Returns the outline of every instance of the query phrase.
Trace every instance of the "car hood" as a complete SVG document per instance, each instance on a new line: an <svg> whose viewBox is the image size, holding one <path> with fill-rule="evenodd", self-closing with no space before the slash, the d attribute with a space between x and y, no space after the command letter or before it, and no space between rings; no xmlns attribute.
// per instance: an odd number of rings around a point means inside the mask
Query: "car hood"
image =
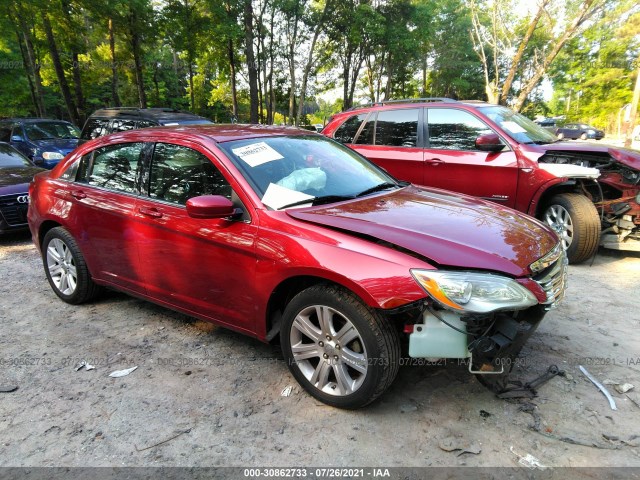
<svg viewBox="0 0 640 480"><path fill-rule="evenodd" d="M78 144L78 138L69 139L63 138L59 139L52 139L33 141L39 148L45 150L43 151L48 151L52 150L61 153L66 156L69 153L75 149Z"/></svg>
<svg viewBox="0 0 640 480"><path fill-rule="evenodd" d="M4 195L24 192L25 190L22 186L31 182L35 174L46 170L36 167L10 167L6 168L0 168L0 195Z"/></svg>
<svg viewBox="0 0 640 480"><path fill-rule="evenodd" d="M540 149L545 152L563 151L577 153L582 152L586 154L608 154L612 159L633 169L640 170L640 152L635 150L612 146L604 144L602 145L596 145L583 143L579 144L563 142L536 146Z"/></svg>
<svg viewBox="0 0 640 480"><path fill-rule="evenodd" d="M548 228L536 220L513 210L467 196L455 195L443 190L410 186L390 193L327 206L287 210L288 215L296 219L379 239L416 253L439 265L457 268L491 270L519 277L531 274L529 265L550 251L558 242L556 235Z"/></svg>

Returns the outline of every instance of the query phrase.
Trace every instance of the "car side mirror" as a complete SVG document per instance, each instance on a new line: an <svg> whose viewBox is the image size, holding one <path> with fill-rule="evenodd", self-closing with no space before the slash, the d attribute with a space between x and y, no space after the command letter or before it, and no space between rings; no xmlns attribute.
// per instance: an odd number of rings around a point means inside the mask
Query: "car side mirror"
<svg viewBox="0 0 640 480"><path fill-rule="evenodd" d="M504 149L505 145L497 134L493 133L489 133L478 136L475 142L475 148L481 151L492 152L498 152Z"/></svg>
<svg viewBox="0 0 640 480"><path fill-rule="evenodd" d="M22 142L24 141L22 137L23 136L17 135L12 135L11 137L11 141L14 142Z"/></svg>
<svg viewBox="0 0 640 480"><path fill-rule="evenodd" d="M204 195L202 196L194 197L187 200L186 207L188 215L193 218L204 219L224 218L233 216L237 213L234 204L226 197L218 195Z"/></svg>

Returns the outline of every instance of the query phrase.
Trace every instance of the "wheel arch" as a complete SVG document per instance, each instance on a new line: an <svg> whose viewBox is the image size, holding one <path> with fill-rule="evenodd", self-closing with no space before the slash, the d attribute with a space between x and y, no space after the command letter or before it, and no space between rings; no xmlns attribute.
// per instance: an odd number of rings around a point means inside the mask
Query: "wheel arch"
<svg viewBox="0 0 640 480"><path fill-rule="evenodd" d="M326 277L316 273L310 273L291 276L281 281L272 291L267 303L265 314L265 326L264 337L269 343L277 338L280 328L283 313L286 306L295 295L315 285L324 284L328 286L335 286L347 290L355 295L367 305L374 308L383 308L384 305L362 286L349 281L345 279L338 280Z"/></svg>
<svg viewBox="0 0 640 480"><path fill-rule="evenodd" d="M532 216L538 218L551 198L556 195L568 193L580 193L578 187L578 180L570 180L568 181L560 181L556 183L548 184L538 190L538 191L530 203L527 213Z"/></svg>
<svg viewBox="0 0 640 480"><path fill-rule="evenodd" d="M48 232L54 228L63 226L60 223L52 220L44 220L41 224L38 230L38 246L41 251L42 249L42 245L45 237Z"/></svg>

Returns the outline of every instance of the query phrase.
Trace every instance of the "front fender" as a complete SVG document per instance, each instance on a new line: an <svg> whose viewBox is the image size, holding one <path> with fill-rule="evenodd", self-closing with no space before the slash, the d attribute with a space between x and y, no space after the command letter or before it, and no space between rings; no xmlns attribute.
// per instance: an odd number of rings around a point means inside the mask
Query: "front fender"
<svg viewBox="0 0 640 480"><path fill-rule="evenodd" d="M523 205L519 210L524 211L535 218L540 204L540 200L546 192L547 193L551 188L566 186L566 191L572 191L576 181L569 179L566 177L558 177L547 181L539 187L532 197L527 207Z"/></svg>

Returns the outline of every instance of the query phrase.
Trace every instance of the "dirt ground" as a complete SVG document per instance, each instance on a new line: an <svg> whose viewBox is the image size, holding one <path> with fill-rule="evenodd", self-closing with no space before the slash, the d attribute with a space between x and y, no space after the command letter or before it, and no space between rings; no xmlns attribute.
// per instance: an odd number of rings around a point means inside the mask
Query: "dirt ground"
<svg viewBox="0 0 640 480"><path fill-rule="evenodd" d="M524 349L514 376L530 380L554 364L568 373L539 387L539 397L526 401L500 401L461 366L403 366L392 388L370 407L357 411L342 411L319 404L296 385L277 348L112 291L90 305L70 306L58 300L47 283L39 257L27 234L0 237L0 387L18 386L14 392L0 393L0 466L353 466L518 466L519 456L533 455L543 466L640 466L640 255L600 251L594 263L570 267L568 295L560 308L550 313ZM579 363L598 379L636 385L627 395L616 392L614 385L607 385L618 407L614 412L603 394L578 370ZM138 366L128 377L109 378L111 371ZM73 368L83 360L97 367L91 370ZM293 387L290 397L281 395L288 385Z"/></svg>

